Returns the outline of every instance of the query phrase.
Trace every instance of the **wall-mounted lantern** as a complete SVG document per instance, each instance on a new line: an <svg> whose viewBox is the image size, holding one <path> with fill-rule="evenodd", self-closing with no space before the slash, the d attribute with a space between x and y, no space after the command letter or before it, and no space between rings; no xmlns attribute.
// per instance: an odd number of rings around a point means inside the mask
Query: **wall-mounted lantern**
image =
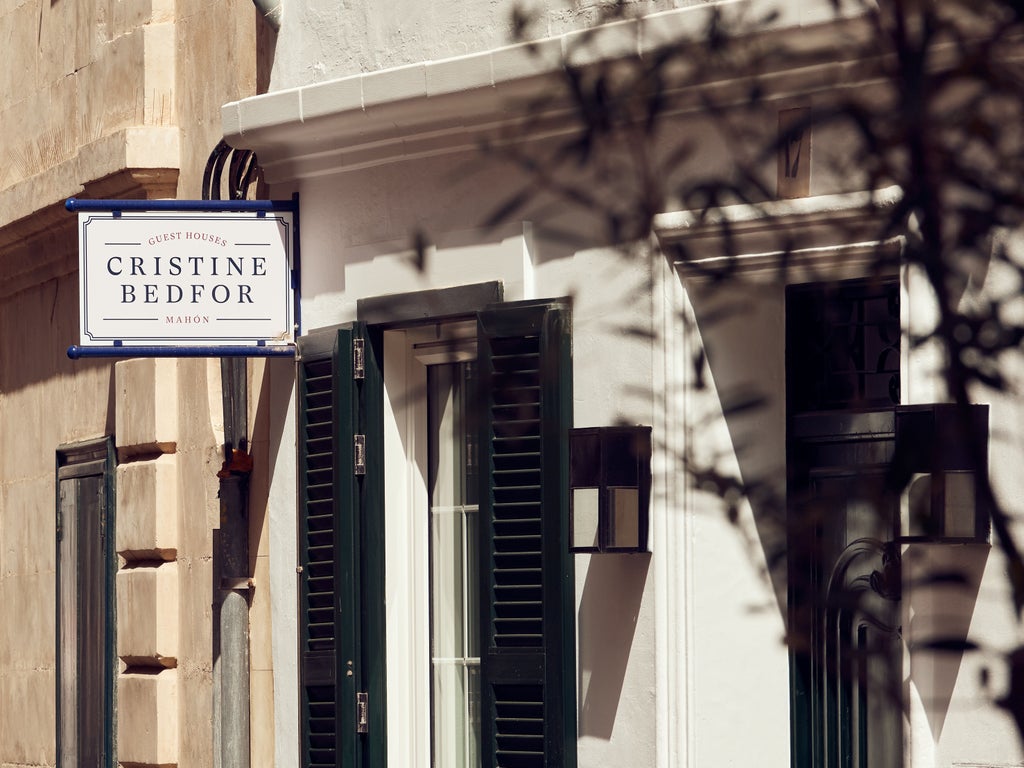
<svg viewBox="0 0 1024 768"><path fill-rule="evenodd" d="M952 543L988 542L990 537L990 514L981 485L988 472L987 455L989 432L988 405L959 406L951 404L922 405L897 408L894 464L909 480L902 497L901 538L905 541Z"/></svg>
<svg viewBox="0 0 1024 768"><path fill-rule="evenodd" d="M648 552L648 540L651 475L651 426L605 427L570 429L569 434L570 476L570 517L571 551L576 552Z"/></svg>

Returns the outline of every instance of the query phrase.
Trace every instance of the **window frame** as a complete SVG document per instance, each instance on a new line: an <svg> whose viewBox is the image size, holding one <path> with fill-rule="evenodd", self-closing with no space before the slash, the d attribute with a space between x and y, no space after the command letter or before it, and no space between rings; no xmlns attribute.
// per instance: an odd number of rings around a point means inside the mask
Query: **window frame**
<svg viewBox="0 0 1024 768"><path fill-rule="evenodd" d="M115 577L118 565L115 540L116 480L116 451L112 437L108 437L62 445L56 450L55 483L55 509L56 523L55 550L55 633L56 663L55 686L57 767L80 768L83 738L96 737L95 747L101 768L113 768L117 765L115 685L117 673ZM84 557L96 557L92 566L99 569L97 604L93 607L100 612L99 637L91 639L102 655L102 667L95 682L99 685L101 727L82 722L83 701L96 699L97 691L81 689L82 642L77 619L81 616L86 595L82 594L80 579ZM83 550L80 522L88 511L80 506L76 497L67 504L62 496L62 484L98 477L100 500L96 512L100 518L94 529L100 536L97 549L89 551ZM68 629L63 618L66 611L73 611L77 621L74 628L74 674L66 675L63 633ZM69 597L64 582L67 576L68 558L74 561L74 595ZM68 696L74 696L74 712L69 715L63 701ZM74 720L69 728L69 716Z"/></svg>
<svg viewBox="0 0 1024 768"><path fill-rule="evenodd" d="M365 768L381 768L389 762L391 740L416 738L389 707L388 678L397 679L386 650L396 634L387 631L385 617L400 609L386 598L384 545L386 495L396 491L395 476L384 482L384 467L397 460L384 445L395 418L384 403L402 395L384 382L383 368L410 357L404 333L415 326L434 327L458 320L475 321L478 359L482 342L489 347L532 337L537 365L540 423L540 472L545 489L542 504L545 535L542 555L544 628L542 643L534 648L509 649L490 646L484 661L484 639L491 637L494 623L489 606L491 588L481 590L481 642L482 690L491 682L496 690L525 685L542 690L544 717L533 764L547 768L574 768L576 761L575 593L573 560L568 552L568 477L567 432L571 422L571 307L565 299L503 303L479 301L496 292L490 284L387 298L387 305L398 311L390 318L367 312L375 320L315 331L299 339L298 437L300 585L299 641L306 644L312 619L307 601L307 554L328 546L320 531L305 522L314 504L323 519L325 502L332 505L335 524L331 559L338 583L331 599L338 642L325 652L300 651L300 727L303 750L315 751L317 766L328 760ZM509 735L484 724L481 736L483 767L495 765ZM312 711L311 689L332 686L329 723ZM478 436L481 467L491 460L491 418ZM490 543L481 546L481 584L491 583ZM481 718L495 717L495 693L482 693ZM356 730L355 693L367 692L359 711L364 727ZM480 392L491 397L504 378L499 372ZM481 469L481 494L495 478ZM495 537L481 518L481 541ZM443 307L441 315L426 316L419 309ZM366 462L353 473L353 457L363 456ZM428 640L428 627L409 629ZM429 744L414 753L429 755Z"/></svg>

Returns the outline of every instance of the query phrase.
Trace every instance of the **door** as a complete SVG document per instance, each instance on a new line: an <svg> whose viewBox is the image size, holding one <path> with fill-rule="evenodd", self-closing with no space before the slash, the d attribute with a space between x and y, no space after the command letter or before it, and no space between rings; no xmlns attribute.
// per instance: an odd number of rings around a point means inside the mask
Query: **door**
<svg viewBox="0 0 1024 768"><path fill-rule="evenodd" d="M900 622L900 502L890 470L896 443L896 417L900 396L900 335L899 286L893 279L880 279L792 286L787 290L786 353L788 430L787 439L788 494L787 527L792 763L797 768L896 768L902 764L902 646Z"/></svg>
<svg viewBox="0 0 1024 768"><path fill-rule="evenodd" d="M848 465L844 467L814 468L809 472L808 493L799 507L814 530L803 532L812 536L816 547L798 578L809 585L804 623L796 634L812 640L806 653L798 654L809 701L811 765L832 768L897 768L902 762L902 665L900 615L901 580L899 546L895 539L899 507L896 495L885 492L885 471ZM872 442L871 450L890 451L891 437L873 435L868 440L854 439L846 446L830 444L830 452L857 454Z"/></svg>

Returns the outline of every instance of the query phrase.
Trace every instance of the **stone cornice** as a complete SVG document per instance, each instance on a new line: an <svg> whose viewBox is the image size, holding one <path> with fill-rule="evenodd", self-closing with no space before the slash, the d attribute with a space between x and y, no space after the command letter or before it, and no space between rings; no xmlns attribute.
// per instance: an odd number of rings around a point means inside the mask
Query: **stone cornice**
<svg viewBox="0 0 1024 768"><path fill-rule="evenodd" d="M83 147L74 158L0 191L0 209L6 219L0 223L0 297L10 295L38 282L72 272L77 266L76 218L63 208L67 197L138 199L173 198L176 194L179 163L178 129L144 126L124 129Z"/></svg>

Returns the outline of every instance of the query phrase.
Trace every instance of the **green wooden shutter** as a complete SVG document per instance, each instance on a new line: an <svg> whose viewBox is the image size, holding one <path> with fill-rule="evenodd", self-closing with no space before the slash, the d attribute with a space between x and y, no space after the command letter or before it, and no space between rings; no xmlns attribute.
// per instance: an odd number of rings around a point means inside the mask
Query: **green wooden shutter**
<svg viewBox="0 0 1024 768"><path fill-rule="evenodd" d="M342 497L350 494L341 466L342 445L353 433L351 409L339 406L342 369L351 367L350 355L340 354L352 346L350 332L326 332L300 340L298 380L299 419L300 573L299 629L300 633L302 765L307 768L341 766L344 744L340 726L344 699L339 672L343 642L338 617L345 594L342 564L338 562L343 534L337 508Z"/></svg>
<svg viewBox="0 0 1024 768"><path fill-rule="evenodd" d="M478 348L481 407L481 661L481 747L483 768L572 768L576 763L574 565L568 551L567 431L571 422L571 356L568 306L560 303L523 302L496 306L479 313Z"/></svg>
<svg viewBox="0 0 1024 768"><path fill-rule="evenodd" d="M300 537L300 604L299 608L302 765L308 767L383 765L384 734L382 573L382 522L363 528L364 517L382 519L382 515L367 515L366 508L379 503L382 474L381 381L372 346L365 342L361 378L356 379L353 357L353 340L365 340L365 327L356 326L312 334L300 340L298 369ZM357 734L357 692L371 692L369 733ZM355 435L366 436L366 450L359 450L369 473L357 475ZM364 643L364 631L379 634ZM379 546L381 557L373 557Z"/></svg>
<svg viewBox="0 0 1024 768"><path fill-rule="evenodd" d="M358 323L356 329L364 340L362 379L357 379L355 395L357 403L359 431L365 438L366 473L357 477L357 501L360 512L356 541L359 557L359 578L361 642L357 658L359 689L368 695L367 732L358 737L361 753L359 765L365 768L383 768L387 765L386 740L385 570L384 459L382 336L380 332L370 333L364 323Z"/></svg>

